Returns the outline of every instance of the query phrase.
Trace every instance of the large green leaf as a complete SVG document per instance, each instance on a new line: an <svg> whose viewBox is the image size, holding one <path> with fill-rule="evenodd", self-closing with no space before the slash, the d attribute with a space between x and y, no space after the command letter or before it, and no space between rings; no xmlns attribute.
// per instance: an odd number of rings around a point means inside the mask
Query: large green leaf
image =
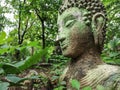
<svg viewBox="0 0 120 90"><path fill-rule="evenodd" d="M6 74L13 74L20 73L20 72L19 68L14 65L7 63L1 63L0 65Z"/></svg>
<svg viewBox="0 0 120 90"><path fill-rule="evenodd" d="M9 83L7 82L0 82L0 90L8 90Z"/></svg>
<svg viewBox="0 0 120 90"><path fill-rule="evenodd" d="M18 85L22 82L26 80L37 79L39 79L39 76L33 76L26 78L21 78L16 76L16 75L11 74L6 76L6 80L8 80L11 84L12 85Z"/></svg>
<svg viewBox="0 0 120 90"><path fill-rule="evenodd" d="M33 55L34 56L29 57L25 60L19 62L15 64L5 63L0 63L0 67L3 68L4 72L7 74L12 74L21 73L19 72L29 68L30 67L35 64L36 64L41 61L42 57L46 54L46 50L45 52L46 49L44 50L41 49L41 50Z"/></svg>
<svg viewBox="0 0 120 90"><path fill-rule="evenodd" d="M36 64L41 61L43 55L43 51L45 50L40 50L39 52L34 54L34 55L30 57L26 60L25 61L21 61L15 64L15 66L19 68L20 70L24 70L30 67L35 64Z"/></svg>
<svg viewBox="0 0 120 90"><path fill-rule="evenodd" d="M23 78L16 77L15 75L9 74L11 75L7 75L6 78L9 82L17 83Z"/></svg>

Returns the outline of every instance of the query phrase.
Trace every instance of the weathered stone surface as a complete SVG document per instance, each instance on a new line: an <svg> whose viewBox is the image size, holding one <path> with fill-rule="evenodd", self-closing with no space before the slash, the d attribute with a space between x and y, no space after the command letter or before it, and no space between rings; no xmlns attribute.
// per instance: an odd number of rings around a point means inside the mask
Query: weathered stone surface
<svg viewBox="0 0 120 90"><path fill-rule="evenodd" d="M115 85L116 80L120 80L118 78L120 75L120 67L106 64L101 60L100 55L101 54L104 43L105 36L106 22L107 18L106 17L106 12L104 7L100 1L98 0L64 0L59 12L58 20L59 32L58 40L60 43L63 55L71 58L71 60L67 67L61 76L60 80L65 80L67 83L67 90L74 90L71 86L70 82L72 78L73 79L77 79L81 84L81 88L86 86L90 86L95 90L96 86L99 84L100 84L106 87L106 90L113 90L113 88L115 88L114 90L120 90L118 81ZM113 76L114 78L117 73L117 77L114 79L113 77L112 79L109 77Z"/></svg>

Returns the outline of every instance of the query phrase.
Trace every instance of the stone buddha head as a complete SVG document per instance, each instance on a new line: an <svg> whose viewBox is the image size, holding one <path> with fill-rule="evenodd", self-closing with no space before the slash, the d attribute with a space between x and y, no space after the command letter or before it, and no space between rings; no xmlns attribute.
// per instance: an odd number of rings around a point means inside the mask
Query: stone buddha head
<svg viewBox="0 0 120 90"><path fill-rule="evenodd" d="M64 0L63 3L60 8L58 18L58 25L59 31L58 40L60 41L60 45L62 50L63 55L68 57L75 58L76 58L83 54L88 50L92 48L96 48L98 53L101 53L103 47L105 36L106 30L106 20L107 20L106 16L106 12L104 7L102 3L98 0Z"/></svg>

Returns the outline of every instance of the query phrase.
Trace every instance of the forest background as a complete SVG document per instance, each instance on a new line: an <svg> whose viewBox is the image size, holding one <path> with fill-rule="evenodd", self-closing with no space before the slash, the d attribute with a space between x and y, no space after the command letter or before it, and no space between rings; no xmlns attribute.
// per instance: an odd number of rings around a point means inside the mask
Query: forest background
<svg viewBox="0 0 120 90"><path fill-rule="evenodd" d="M0 90L7 90L8 87L13 86L19 86L19 84L23 82L27 79L37 79L45 75L41 75L41 72L45 74L47 77L47 72L49 72L51 76L51 81L55 82L59 77L65 65L69 60L69 59L62 56L61 53L60 47L58 42L55 42L58 33L57 22L57 18L59 7L61 3L61 0L4 0L4 4L0 3ZM103 52L101 56L102 58L106 63L120 65L120 0L102 0L102 1L106 8L108 17L107 28L106 38ZM29 74L32 76L26 78L19 74L25 73L27 71L33 70L33 69L39 74L35 75ZM46 80L42 79L43 83L46 84ZM9 17L10 14L13 14L13 18ZM38 88L39 86L32 85L32 87L34 87ZM45 87L46 86L42 84L41 86ZM55 87L59 86L61 85L55 85L57 86ZM37 68L38 72L36 70ZM25 76L28 74L24 75ZM62 88L64 87L59 87Z"/></svg>

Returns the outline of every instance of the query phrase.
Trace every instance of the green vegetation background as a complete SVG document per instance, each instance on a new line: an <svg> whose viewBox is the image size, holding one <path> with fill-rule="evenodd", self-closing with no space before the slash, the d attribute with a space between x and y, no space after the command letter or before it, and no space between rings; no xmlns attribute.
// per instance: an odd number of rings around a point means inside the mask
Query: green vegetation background
<svg viewBox="0 0 120 90"><path fill-rule="evenodd" d="M54 79L58 79L57 75L60 75L61 73L62 68L68 60L68 59L64 57L61 55L57 55L58 52L60 54L59 44L55 43L54 42L58 32L57 25L57 18L59 7L61 3L61 0L5 0L5 4L4 5L0 5L0 78L5 77L6 77L8 81L4 82L3 82L1 78L0 83L0 90L7 90L8 86L15 85L17 85L27 79L30 79L39 78L38 76L34 77L26 78L21 78L14 76L24 72L26 70L33 68L40 68L38 64L43 63L47 65L52 65L51 72L55 74L51 77ZM107 63L120 65L120 7L120 0L102 0L107 10L108 20L107 27L106 39L103 52L101 56L103 60ZM4 15L8 13L13 13L14 15L14 21L9 20L9 18L4 17L6 16ZM12 30L8 33L4 32L6 27L9 27L7 31L12 27ZM89 89L84 89L87 90L91 90ZM36 65L36 67L32 66ZM79 89L79 85L78 83L78 87Z"/></svg>

